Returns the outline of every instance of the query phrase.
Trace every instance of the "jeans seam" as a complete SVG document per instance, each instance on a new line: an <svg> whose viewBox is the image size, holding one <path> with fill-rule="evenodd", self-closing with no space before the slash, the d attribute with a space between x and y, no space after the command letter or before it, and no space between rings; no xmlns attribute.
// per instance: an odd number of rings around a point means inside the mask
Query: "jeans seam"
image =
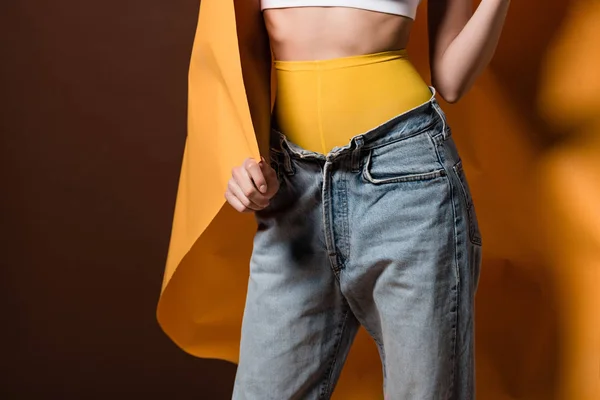
<svg viewBox="0 0 600 400"><path fill-rule="evenodd" d="M342 219L344 223L343 242L346 246L346 260L350 259L351 255L351 240L350 223L349 212L348 189L348 176L346 172L342 178L344 185L344 190L342 194L342 207L343 215ZM340 267L345 268L346 262Z"/></svg>
<svg viewBox="0 0 600 400"><path fill-rule="evenodd" d="M447 170L445 175L450 191L450 195L452 207L453 219L453 240L454 262L455 284L452 289L453 293L454 319L452 329L452 345L450 382L446 398L450 399L454 388L456 356L457 346L457 333L459 318L459 297L461 281L460 276L460 272L458 256L458 236L456 220L457 214L455 200L455 192L461 190L461 189L454 186ZM444 139L439 144L439 146L433 146L439 161L446 170L443 158L443 156L440 152L439 147L443 146ZM428 136L435 142L435 138L440 137L439 133L436 137ZM460 193L456 193L456 195L461 196Z"/></svg>
<svg viewBox="0 0 600 400"><path fill-rule="evenodd" d="M450 359L451 365L450 381L446 398L451 400L454 387L456 363L457 339L457 333L459 318L460 300L459 295L461 282L458 255L457 231L455 198L454 193L456 188L452 184L451 180L448 176L447 178L451 193L453 218L453 227L454 233L453 237L454 261L455 283L452 289L453 293L452 305L454 306L454 319L452 329L451 345L452 351Z"/></svg>
<svg viewBox="0 0 600 400"><path fill-rule="evenodd" d="M319 399L325 398L329 394L334 368L338 358L339 352L341 345L347 322L349 313L350 312L348 308L345 309L343 320L339 329L339 332L334 351L332 356L332 360L327 371L320 394Z"/></svg>
<svg viewBox="0 0 600 400"><path fill-rule="evenodd" d="M462 160L459 160L453 167L453 171L458 179L463 199L467 210L468 238L473 245L481 246L482 244L481 236L479 229L478 222L477 225L475 221L476 215L475 217L474 202L470 190L468 191L463 180L468 180L464 172L462 164Z"/></svg>

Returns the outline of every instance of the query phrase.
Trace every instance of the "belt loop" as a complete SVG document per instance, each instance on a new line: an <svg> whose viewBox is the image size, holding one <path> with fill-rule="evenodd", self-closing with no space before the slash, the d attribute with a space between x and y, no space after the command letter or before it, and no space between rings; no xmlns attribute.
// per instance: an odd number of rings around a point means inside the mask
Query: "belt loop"
<svg viewBox="0 0 600 400"><path fill-rule="evenodd" d="M280 133L280 147L284 157L284 169L287 174L291 175L294 171L292 165L289 146L288 146L284 136Z"/></svg>
<svg viewBox="0 0 600 400"><path fill-rule="evenodd" d="M429 87L431 94L431 100L434 100L436 95L437 91L435 87L431 85L429 85Z"/></svg>
<svg viewBox="0 0 600 400"><path fill-rule="evenodd" d="M442 136L443 140L446 140L448 136L447 122L445 114L435 99L431 102L436 112L439 116L442 121L443 124L442 129Z"/></svg>
<svg viewBox="0 0 600 400"><path fill-rule="evenodd" d="M360 164L361 156L360 158L361 153L361 149L364 143L364 140L362 136L357 136L354 141L355 143L355 147L352 152L351 157L351 168L353 172L355 172L359 170Z"/></svg>

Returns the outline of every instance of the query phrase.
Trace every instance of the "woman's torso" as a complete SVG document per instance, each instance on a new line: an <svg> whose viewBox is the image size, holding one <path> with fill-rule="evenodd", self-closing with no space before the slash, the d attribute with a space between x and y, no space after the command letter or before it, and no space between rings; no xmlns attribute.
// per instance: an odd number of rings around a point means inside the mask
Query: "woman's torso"
<svg viewBox="0 0 600 400"><path fill-rule="evenodd" d="M430 89L407 57L406 49L413 20L407 16L347 7L293 7L266 9L263 14L275 60L277 87L274 111L276 128L285 134L288 139L305 149L326 154L335 146L343 146L353 137L429 100L431 96ZM386 4L414 4L414 2L391 2Z"/></svg>
<svg viewBox="0 0 600 400"><path fill-rule="evenodd" d="M291 61L300 60L319 60L396 50L405 48L408 42L413 20L404 16L347 7L298 7L289 8L265 9L263 14L275 59Z"/></svg>

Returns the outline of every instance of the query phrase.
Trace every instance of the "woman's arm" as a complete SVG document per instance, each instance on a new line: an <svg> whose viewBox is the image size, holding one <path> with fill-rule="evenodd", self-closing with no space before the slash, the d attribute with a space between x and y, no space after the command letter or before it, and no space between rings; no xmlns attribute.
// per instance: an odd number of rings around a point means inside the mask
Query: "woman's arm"
<svg viewBox="0 0 600 400"><path fill-rule="evenodd" d="M429 51L432 84L447 102L453 103L459 100L470 88L474 82L490 61L495 51L511 0L482 0L473 14L472 7L472 0L428 0L428 11Z"/></svg>

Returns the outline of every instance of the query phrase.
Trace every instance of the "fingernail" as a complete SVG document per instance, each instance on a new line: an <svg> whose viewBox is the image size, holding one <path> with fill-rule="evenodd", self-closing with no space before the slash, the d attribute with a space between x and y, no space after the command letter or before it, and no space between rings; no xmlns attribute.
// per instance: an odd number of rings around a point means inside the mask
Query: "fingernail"
<svg viewBox="0 0 600 400"><path fill-rule="evenodd" d="M259 187L259 191L262 193L264 193L268 190L267 189L266 185L262 185Z"/></svg>

